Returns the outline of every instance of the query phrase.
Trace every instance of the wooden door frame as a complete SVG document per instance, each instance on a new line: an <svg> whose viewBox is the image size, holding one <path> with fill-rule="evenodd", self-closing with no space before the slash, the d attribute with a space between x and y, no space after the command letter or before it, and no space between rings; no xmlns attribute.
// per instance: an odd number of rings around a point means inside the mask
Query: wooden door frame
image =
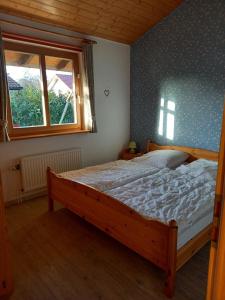
<svg viewBox="0 0 225 300"><path fill-rule="evenodd" d="M213 227L212 235L211 240L211 244L208 275L207 293L206 300L221 300L225 299L225 291L224 287L225 277L225 103L224 105L223 118L221 132L221 136L218 167L217 181L216 186L216 192L214 212Z"/></svg>
<svg viewBox="0 0 225 300"><path fill-rule="evenodd" d="M224 200L223 202L220 225L220 231L219 235L218 246L216 250L216 254L214 262L214 274L212 284L212 291L211 295L212 295L210 300L221 300L225 299L225 290L224 286L225 282L225 209Z"/></svg>
<svg viewBox="0 0 225 300"><path fill-rule="evenodd" d="M3 193L1 175L0 173L0 246L0 297L1 299L6 297L12 293L13 287L12 271L11 264L11 259L9 243L7 229L6 227L5 214L4 204Z"/></svg>

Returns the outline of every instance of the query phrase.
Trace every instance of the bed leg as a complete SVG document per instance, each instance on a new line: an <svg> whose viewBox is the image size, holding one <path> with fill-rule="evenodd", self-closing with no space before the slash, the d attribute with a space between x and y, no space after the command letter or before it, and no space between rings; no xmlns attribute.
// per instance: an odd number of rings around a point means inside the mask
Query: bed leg
<svg viewBox="0 0 225 300"><path fill-rule="evenodd" d="M168 272L167 275L165 286L165 291L164 289L165 294L168 298L172 298L174 294L175 286L176 272Z"/></svg>
<svg viewBox="0 0 225 300"><path fill-rule="evenodd" d="M165 287L165 292L166 296L170 298L173 297L175 288L176 272L177 249L177 225L176 221L172 220L169 224L170 230L169 228L169 233L168 252L168 266L166 282Z"/></svg>
<svg viewBox="0 0 225 300"><path fill-rule="evenodd" d="M47 181L48 197L48 211L50 212L54 211L54 202L51 196L51 170L48 166L47 171Z"/></svg>

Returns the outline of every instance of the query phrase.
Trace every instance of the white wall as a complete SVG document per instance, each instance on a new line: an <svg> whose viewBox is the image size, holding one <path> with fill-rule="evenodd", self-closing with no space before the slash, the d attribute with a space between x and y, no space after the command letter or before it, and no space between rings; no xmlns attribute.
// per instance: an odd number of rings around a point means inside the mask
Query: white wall
<svg viewBox="0 0 225 300"><path fill-rule="evenodd" d="M83 161L85 166L117 159L119 151L128 143L130 132L130 46L102 39L93 38L98 42L94 47L94 68L95 84L96 106L96 112L98 132L94 134L75 134L51 137L37 138L26 140L15 141L5 144L0 144L0 167L2 171L4 187L5 201L9 201L18 198L21 194L20 190L19 171L12 172L11 169L15 161L23 156L75 147L81 147L83 151ZM34 35L38 37L61 41L68 43L74 43L73 39L61 38L47 34L44 35L39 32L35 32ZM3 29L23 34L32 35L29 29L27 32L21 27L5 25ZM41 27L42 25L24 20L0 14L0 18L16 20L25 24L26 23ZM104 88L109 88L111 91L109 98L104 95ZM46 26L44 27L56 31L56 27ZM69 33L67 30L58 29L58 31Z"/></svg>

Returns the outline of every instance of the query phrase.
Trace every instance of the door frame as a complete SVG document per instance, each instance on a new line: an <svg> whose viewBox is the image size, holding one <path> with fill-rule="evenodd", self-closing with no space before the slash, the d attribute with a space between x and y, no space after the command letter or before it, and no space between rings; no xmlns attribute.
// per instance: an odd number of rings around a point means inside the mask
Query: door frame
<svg viewBox="0 0 225 300"><path fill-rule="evenodd" d="M13 290L13 282L12 273L10 244L8 239L8 235L6 226L5 213L4 203L3 192L1 176L1 172L0 174L0 246L1 244L0 251L0 298L11 294Z"/></svg>
<svg viewBox="0 0 225 300"><path fill-rule="evenodd" d="M225 299L225 290L224 286L225 278L225 102L224 105L223 118L221 132L220 148L219 155L218 168L215 197L215 202L213 224L213 229L211 239L210 257L209 262L208 276L207 293L206 300L220 300Z"/></svg>

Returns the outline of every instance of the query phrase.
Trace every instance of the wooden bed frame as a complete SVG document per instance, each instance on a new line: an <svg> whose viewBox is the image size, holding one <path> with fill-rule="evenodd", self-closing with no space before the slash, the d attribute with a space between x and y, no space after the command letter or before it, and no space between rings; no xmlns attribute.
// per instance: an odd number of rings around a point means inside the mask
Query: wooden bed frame
<svg viewBox="0 0 225 300"><path fill-rule="evenodd" d="M145 218L127 206L111 197L87 185L71 181L63 178L53 172L48 168L47 173L48 189L49 207L49 211L53 211L54 207L54 201L60 202L67 208L102 230L162 269L166 272L166 276L165 293L168 297L172 297L174 293L176 271L180 268L202 247L210 240L211 224L203 230L181 248L177 251L177 237L178 227L175 220L170 221L168 225L155 220ZM206 150L179 146L160 146L149 142L147 151L162 149L174 149L184 151L190 154L190 161L200 158L218 160L218 153Z"/></svg>

